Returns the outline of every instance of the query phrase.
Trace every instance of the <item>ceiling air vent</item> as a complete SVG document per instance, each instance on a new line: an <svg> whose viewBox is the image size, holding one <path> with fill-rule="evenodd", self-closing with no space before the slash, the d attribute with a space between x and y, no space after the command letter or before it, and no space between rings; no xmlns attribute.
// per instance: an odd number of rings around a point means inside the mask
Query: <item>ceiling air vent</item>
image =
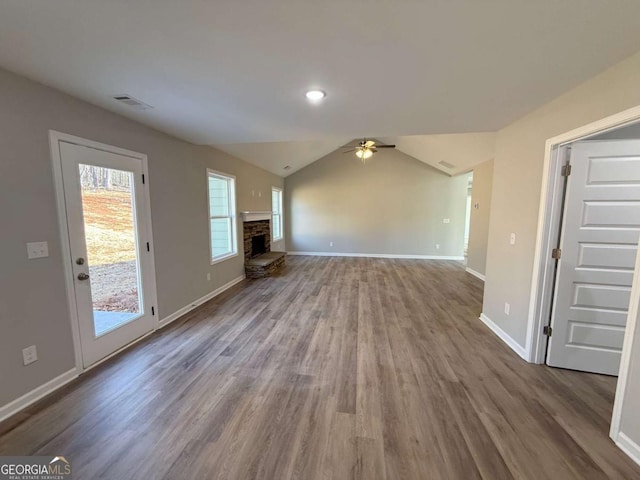
<svg viewBox="0 0 640 480"><path fill-rule="evenodd" d="M452 164L445 161L440 161L439 164L440 165L446 168L451 169L455 168L455 165Z"/></svg>
<svg viewBox="0 0 640 480"><path fill-rule="evenodd" d="M126 105L134 108L140 110L145 110L153 108L153 107L129 95L125 94L122 94L113 96L114 99Z"/></svg>

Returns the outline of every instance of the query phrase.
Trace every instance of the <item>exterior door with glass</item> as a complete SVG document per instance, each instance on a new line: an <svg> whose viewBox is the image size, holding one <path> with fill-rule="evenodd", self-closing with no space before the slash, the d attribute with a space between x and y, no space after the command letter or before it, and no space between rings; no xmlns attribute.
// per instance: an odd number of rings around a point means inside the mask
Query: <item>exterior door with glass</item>
<svg viewBox="0 0 640 480"><path fill-rule="evenodd" d="M71 263L77 317L83 364L85 368L116 351L154 329L156 323L154 317L155 277L150 250L151 235L143 179L143 159L59 140L59 148Z"/></svg>

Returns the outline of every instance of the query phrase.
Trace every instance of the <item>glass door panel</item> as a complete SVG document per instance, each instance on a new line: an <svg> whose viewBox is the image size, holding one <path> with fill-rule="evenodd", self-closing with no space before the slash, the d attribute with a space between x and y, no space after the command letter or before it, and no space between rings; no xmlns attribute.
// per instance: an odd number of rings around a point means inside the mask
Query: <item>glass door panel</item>
<svg viewBox="0 0 640 480"><path fill-rule="evenodd" d="M98 337L139 317L143 311L142 306L141 283L135 210L134 180L132 172L86 164L78 164L84 226L92 304L94 335Z"/></svg>

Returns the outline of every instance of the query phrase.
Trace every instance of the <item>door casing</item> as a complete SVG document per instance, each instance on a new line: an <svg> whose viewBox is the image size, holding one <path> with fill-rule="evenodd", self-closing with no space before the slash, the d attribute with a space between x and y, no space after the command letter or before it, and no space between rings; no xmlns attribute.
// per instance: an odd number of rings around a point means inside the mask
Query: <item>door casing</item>
<svg viewBox="0 0 640 480"><path fill-rule="evenodd" d="M636 106L546 140L539 211L528 317L525 353L525 359L531 363L544 364L547 341L547 337L543 334L543 327L547 324L551 301L550 293L555 267L554 262L549 262L552 250L557 242L559 210L562 199L561 192L562 178L560 174L561 166L565 159L565 147L574 142L623 127L640 121L640 106ZM626 388L632 351L632 342L638 320L640 316L636 296L640 288L640 253L637 258L633 281L630 307L627 322L610 430L610 436L616 444L635 460L624 445L620 430L624 396Z"/></svg>
<svg viewBox="0 0 640 480"><path fill-rule="evenodd" d="M76 308L75 292L71 253L63 183L62 166L59 143L64 142L70 143L111 153L132 157L141 160L145 179L143 194L147 206L145 215L140 220L140 228L144 230L145 237L149 239L152 248L154 244L152 232L151 208L149 190L149 180L147 158L145 154L139 153L56 131L50 130L49 135L57 208L60 239L65 280L65 288L73 338L75 365L77 373L82 373L100 364L135 343L141 340L158 329L160 316L158 311L155 266L153 247L149 259L149 300L155 308L155 320L153 330L91 365L85 368L83 364L79 325L79 320Z"/></svg>

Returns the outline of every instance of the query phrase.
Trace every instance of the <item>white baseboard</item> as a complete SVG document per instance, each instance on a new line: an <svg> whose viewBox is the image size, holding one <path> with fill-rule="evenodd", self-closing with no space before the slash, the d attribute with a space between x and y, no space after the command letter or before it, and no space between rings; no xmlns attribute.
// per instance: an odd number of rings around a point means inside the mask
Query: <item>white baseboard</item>
<svg viewBox="0 0 640 480"><path fill-rule="evenodd" d="M34 389L24 395L1 407L0 408L0 422L8 418L22 410L68 383L77 377L79 375L75 367L57 377Z"/></svg>
<svg viewBox="0 0 640 480"><path fill-rule="evenodd" d="M617 446L635 462L640 465L640 446L632 440L625 434L622 432L618 432L618 438L614 440Z"/></svg>
<svg viewBox="0 0 640 480"><path fill-rule="evenodd" d="M0 422L15 414L49 394L60 388L72 380L79 376L78 369L74 368L36 388L24 395L4 406L0 407ZM163 319L159 322L158 329L164 327L173 321L192 310L203 303L215 297L245 279L245 275L242 275L184 307ZM133 345L153 332L149 332L149 334L143 336L102 360L91 367L92 368Z"/></svg>
<svg viewBox="0 0 640 480"><path fill-rule="evenodd" d="M451 260L460 261L464 260L464 256L445 256L423 255L386 254L360 253L348 253L326 252L300 252L295 251L286 253L289 255L317 256L334 257L355 257L378 258L401 259L415 259L438 260Z"/></svg>
<svg viewBox="0 0 640 480"><path fill-rule="evenodd" d="M158 328L162 328L211 299L217 296L245 279L245 275L243 274L224 285L207 294L175 312L160 320Z"/></svg>
<svg viewBox="0 0 640 480"><path fill-rule="evenodd" d="M528 361L528 357L525 349L503 330L483 313L482 313L479 318L486 325L504 342L522 358L526 361Z"/></svg>
<svg viewBox="0 0 640 480"><path fill-rule="evenodd" d="M486 278L485 275L481 274L478 272L468 267L465 268L466 272L476 277L482 281L484 282Z"/></svg>

